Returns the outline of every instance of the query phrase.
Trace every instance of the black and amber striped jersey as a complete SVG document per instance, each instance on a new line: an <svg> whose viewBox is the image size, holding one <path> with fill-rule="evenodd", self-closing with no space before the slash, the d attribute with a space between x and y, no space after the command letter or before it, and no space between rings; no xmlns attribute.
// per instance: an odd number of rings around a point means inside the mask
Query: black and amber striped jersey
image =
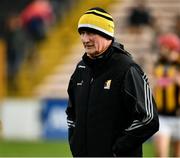
<svg viewBox="0 0 180 158"><path fill-rule="evenodd" d="M175 79L178 70L177 69L177 65L169 64L157 64L154 71L155 71L156 84L155 85L155 93L154 91L155 98L157 105L159 114L166 115L174 116L179 115L180 105L180 87L177 83Z"/></svg>

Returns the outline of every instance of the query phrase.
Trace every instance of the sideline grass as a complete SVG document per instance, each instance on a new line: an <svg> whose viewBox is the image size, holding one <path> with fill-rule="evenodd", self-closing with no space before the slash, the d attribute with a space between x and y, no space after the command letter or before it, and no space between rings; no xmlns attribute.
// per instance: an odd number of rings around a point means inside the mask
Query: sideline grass
<svg viewBox="0 0 180 158"><path fill-rule="evenodd" d="M66 141L35 141L31 142L23 141L3 141L1 142L0 143L0 157L70 157L71 155L69 149L69 147Z"/></svg>
<svg viewBox="0 0 180 158"><path fill-rule="evenodd" d="M20 141L1 141L0 144L0 157L71 157L71 152L70 154L68 143L65 141L32 141L28 142ZM144 157L154 157L154 152L152 144L148 141L149 142L145 143L143 148L144 152Z"/></svg>
<svg viewBox="0 0 180 158"><path fill-rule="evenodd" d="M143 148L143 157L155 157L155 153L154 148L152 142L153 141L146 141L148 142L144 143Z"/></svg>

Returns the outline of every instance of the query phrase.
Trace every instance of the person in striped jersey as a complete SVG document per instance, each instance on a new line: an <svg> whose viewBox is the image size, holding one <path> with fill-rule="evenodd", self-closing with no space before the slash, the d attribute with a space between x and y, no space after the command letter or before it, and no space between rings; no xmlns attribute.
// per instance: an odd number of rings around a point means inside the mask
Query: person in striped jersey
<svg viewBox="0 0 180 158"><path fill-rule="evenodd" d="M160 129L158 133L156 134L155 139L156 151L156 155L160 157L168 157L169 155L170 144L172 141L174 152L172 156L180 157L180 74L180 61L179 63L180 55L180 41L177 35L171 33L169 34L170 33L162 35L158 38L158 43L160 51L159 58L157 62L154 70L155 80L155 85L154 90L155 98L160 116Z"/></svg>
<svg viewBox="0 0 180 158"><path fill-rule="evenodd" d="M66 111L67 115L67 120L69 128L69 143L72 154L75 157L110 157L114 156L131 157L143 157L142 144L154 134L159 129L159 122L156 107L147 77L143 71L133 60L130 54L124 49L123 45L115 41L114 36L114 23L111 15L101 8L93 8L84 13L80 18L78 25L78 29L85 51L81 61L77 65L75 70L70 79L68 90L69 100L69 104Z"/></svg>

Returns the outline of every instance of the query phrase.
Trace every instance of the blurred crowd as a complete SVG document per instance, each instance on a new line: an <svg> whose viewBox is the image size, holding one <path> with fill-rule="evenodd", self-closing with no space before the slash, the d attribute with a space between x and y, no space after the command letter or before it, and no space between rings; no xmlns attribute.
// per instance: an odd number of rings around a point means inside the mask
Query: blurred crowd
<svg viewBox="0 0 180 158"><path fill-rule="evenodd" d="M173 22L171 28L158 22L162 19L157 19L152 13L150 7L149 9L145 0L140 0L129 10L129 14L126 20L127 20L128 31L132 34L136 34L138 39L143 32L144 27L149 27L153 34L153 39L151 47L151 53L147 60L151 60L154 54L156 59L149 65L150 68L148 73L151 74L151 83L153 87L154 96L157 104L157 108L159 113L160 125L160 129L158 133L154 136L154 141L156 156L161 157L167 157L171 156L176 157L180 157L180 13L176 12L174 18L170 18ZM147 62L144 63L147 64Z"/></svg>
<svg viewBox="0 0 180 158"><path fill-rule="evenodd" d="M24 61L30 62L32 66L36 61L38 55L36 50L38 45L46 38L48 30L52 27L55 23L64 18L64 14L71 8L74 2L71 0L31 0L26 3L21 9L15 7L9 11L7 7L6 14L1 19L1 28L0 35L5 41L6 46L7 68L7 74L8 88L16 91L17 87L15 80L18 73ZM10 0L9 5L12 4Z"/></svg>

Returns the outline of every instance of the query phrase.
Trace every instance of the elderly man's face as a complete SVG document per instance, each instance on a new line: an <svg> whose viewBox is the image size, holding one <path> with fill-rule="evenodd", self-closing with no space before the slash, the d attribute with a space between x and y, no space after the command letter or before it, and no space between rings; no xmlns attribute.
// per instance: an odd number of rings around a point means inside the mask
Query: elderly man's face
<svg viewBox="0 0 180 158"><path fill-rule="evenodd" d="M85 51L88 55L89 56L93 58L101 54L108 48L111 43L112 40L109 40L103 37L98 34L93 33L86 31L81 31L80 34L81 40L84 46L85 50Z"/></svg>

